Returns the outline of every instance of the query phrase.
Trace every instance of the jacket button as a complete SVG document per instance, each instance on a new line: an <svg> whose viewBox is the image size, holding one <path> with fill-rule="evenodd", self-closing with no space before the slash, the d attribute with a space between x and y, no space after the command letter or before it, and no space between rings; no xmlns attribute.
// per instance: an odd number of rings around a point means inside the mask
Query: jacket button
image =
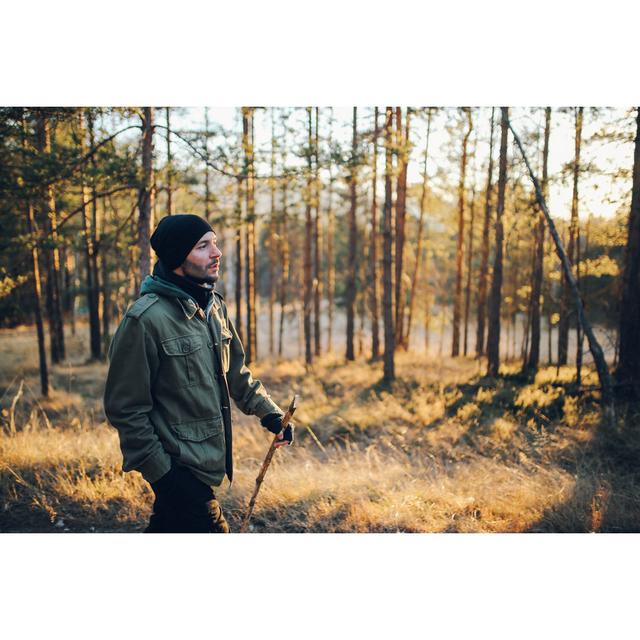
<svg viewBox="0 0 640 640"><path fill-rule="evenodd" d="M212 348L212 344L211 342L207 342L207 344L208 348Z"/></svg>

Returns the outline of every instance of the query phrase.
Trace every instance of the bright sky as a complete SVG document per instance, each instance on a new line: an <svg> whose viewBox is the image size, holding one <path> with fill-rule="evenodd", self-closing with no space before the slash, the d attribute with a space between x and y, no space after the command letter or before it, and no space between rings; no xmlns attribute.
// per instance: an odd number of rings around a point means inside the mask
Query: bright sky
<svg viewBox="0 0 640 640"><path fill-rule="evenodd" d="M624 108L602 109L596 117L589 108L585 108L583 129L582 164L594 163L609 174L621 168L631 170L633 161L634 112ZM554 108L552 112L549 159L550 191L549 204L552 217L568 217L570 213L572 186L570 178L563 185L560 175L563 165L572 161L574 153L574 121L573 110L563 114ZM455 142L445 125L451 127L459 118L455 108L448 108L440 111L432 121L429 149L428 173L433 180L439 168L452 186L457 184L459 172L459 129L454 132ZM580 178L580 218L586 218L589 214L611 217L620 206L627 206L631 187L631 178L613 180L610 175L589 175ZM467 177L475 167L479 189L486 183L486 162L488 157L491 109L484 107L473 110L474 128L470 142L470 149L477 145L477 158L469 167ZM426 118L416 116L412 118L411 139L414 144L409 169L409 182L420 182L426 133ZM512 123L523 140L525 132L537 129L544 131L544 109L515 108L511 110ZM334 107L333 113L334 122L331 136L346 147L350 146L352 107ZM172 115L172 127L179 129L204 129L204 107L182 109ZM209 112L210 126L221 125L226 129L240 130L239 109L210 107ZM271 117L269 111L257 110L255 117L255 147L268 150L271 133ZM623 130L628 134L628 142L604 142L591 140L594 133L605 125L608 129ZM370 128L373 120L373 107L360 107L358 111L359 128ZM500 131L499 122L500 110L496 108L494 138L494 184L497 180L497 159ZM538 147L531 144L527 147L534 172L538 170L542 149L542 135ZM300 141L306 132L306 111L301 108L291 117L291 122L298 122ZM327 136L330 108L320 107L320 137ZM181 143L177 142L172 146L177 156L184 157L190 153L187 149L180 150ZM158 139L155 148L159 157L164 156L166 146ZM157 123L164 123L164 110L157 110ZM380 107L380 126L383 122L384 107ZM453 189L450 193L452 200L457 197ZM519 154L512 143L510 151ZM266 173L268 166L257 169ZM524 163L518 168L524 172Z"/></svg>

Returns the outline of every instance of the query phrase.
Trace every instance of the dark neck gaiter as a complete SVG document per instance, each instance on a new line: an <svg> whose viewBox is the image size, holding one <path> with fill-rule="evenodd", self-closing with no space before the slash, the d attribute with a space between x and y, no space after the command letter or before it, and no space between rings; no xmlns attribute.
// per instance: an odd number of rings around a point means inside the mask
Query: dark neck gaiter
<svg viewBox="0 0 640 640"><path fill-rule="evenodd" d="M201 285L186 277L181 276L166 268L161 261L157 261L153 269L153 275L173 284L181 289L188 295L194 299L202 309L206 309L213 292L213 286L208 283Z"/></svg>

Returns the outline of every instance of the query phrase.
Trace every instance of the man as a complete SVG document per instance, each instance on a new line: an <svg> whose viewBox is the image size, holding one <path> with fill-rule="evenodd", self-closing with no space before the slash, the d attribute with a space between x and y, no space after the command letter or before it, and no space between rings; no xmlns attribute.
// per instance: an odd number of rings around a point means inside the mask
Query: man
<svg viewBox="0 0 640 640"><path fill-rule="evenodd" d="M152 275L145 278L141 287L141 297L129 307L113 338L109 351L109 366L104 397L105 412L112 425L118 430L125 471L138 470L150 484L156 496L147 532L230 532L213 490L220 485L225 475L232 481L232 438L230 397L245 414L258 416L266 429L278 435L278 446L293 443L293 427L282 430L282 411L245 365L243 347L221 296L213 288L219 277L221 252L216 243L216 235L204 219L192 214L180 214L162 218L151 238L151 244L159 258Z"/></svg>

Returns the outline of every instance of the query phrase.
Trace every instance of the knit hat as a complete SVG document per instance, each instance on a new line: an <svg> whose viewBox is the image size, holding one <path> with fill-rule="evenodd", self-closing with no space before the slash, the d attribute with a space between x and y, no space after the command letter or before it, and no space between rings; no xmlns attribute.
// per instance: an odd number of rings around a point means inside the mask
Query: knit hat
<svg viewBox="0 0 640 640"><path fill-rule="evenodd" d="M172 270L182 265L186 258L200 238L212 229L208 222L199 216L192 214L174 214L161 219L150 239L150 243L160 260L167 269Z"/></svg>

